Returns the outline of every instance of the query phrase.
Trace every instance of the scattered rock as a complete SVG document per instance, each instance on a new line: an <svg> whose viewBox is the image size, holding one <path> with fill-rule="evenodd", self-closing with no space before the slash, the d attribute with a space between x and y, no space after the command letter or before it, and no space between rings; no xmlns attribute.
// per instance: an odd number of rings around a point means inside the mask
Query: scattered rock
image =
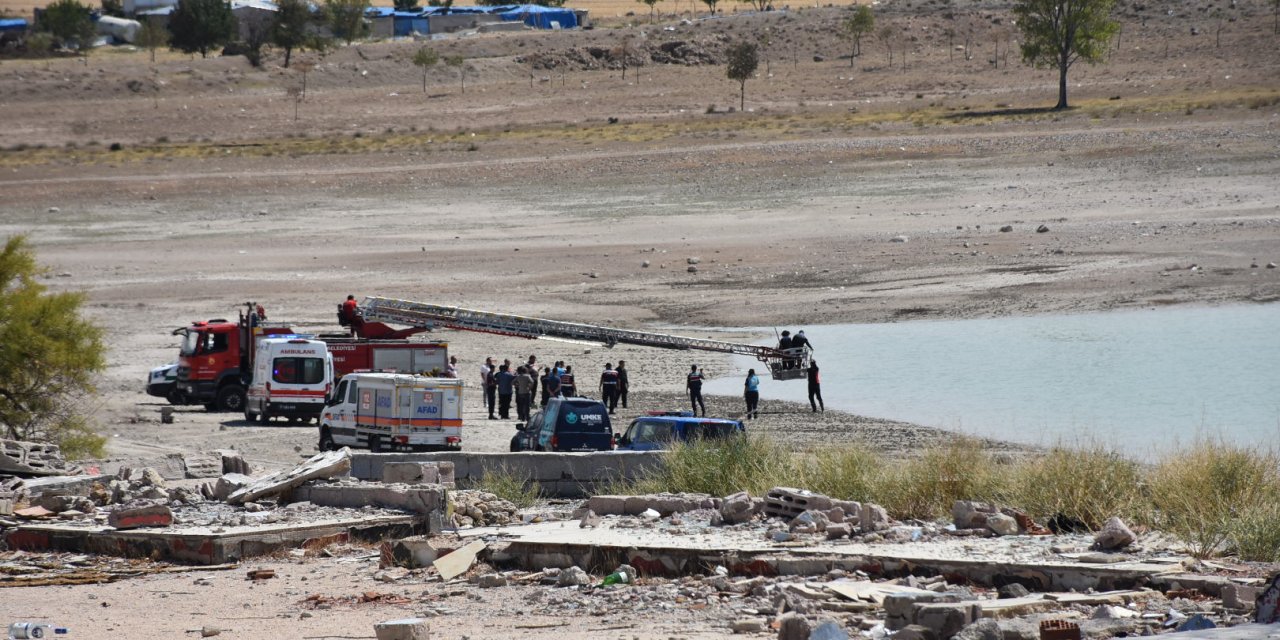
<svg viewBox="0 0 1280 640"><path fill-rule="evenodd" d="M1012 225L1005 225L1001 227L1000 227L999 231L1003 233L1013 232L1013 228Z"/></svg>
<svg viewBox="0 0 1280 640"><path fill-rule="evenodd" d="M758 633L763 632L765 625L762 621L754 619L740 619L731 623L730 627L733 632L741 634L746 633Z"/></svg>
<svg viewBox="0 0 1280 640"><path fill-rule="evenodd" d="M753 504L750 495L746 492L740 492L728 496L723 499L719 512L725 524L739 524L750 520L753 516Z"/></svg>
<svg viewBox="0 0 1280 640"><path fill-rule="evenodd" d="M478 586L481 588L494 588L507 586L508 582L506 576L498 573L493 573L480 576L478 582Z"/></svg>
<svg viewBox="0 0 1280 640"><path fill-rule="evenodd" d="M987 528L1001 536L1014 535L1018 534L1019 530L1016 520L1012 517L1004 514L997 513L988 515L986 524Z"/></svg>
<svg viewBox="0 0 1280 640"><path fill-rule="evenodd" d="M161 504L138 503L140 504L123 505L111 511L108 517L108 525L117 529L129 529L147 527L166 527L172 525L173 521L172 512L168 506Z"/></svg>
<svg viewBox="0 0 1280 640"><path fill-rule="evenodd" d="M687 264L691 265L695 265L700 263L700 258L698 257L691 257L687 258Z"/></svg>
<svg viewBox="0 0 1280 640"><path fill-rule="evenodd" d="M788 613L779 618L779 623L778 640L808 640L811 632L811 627L809 622L803 617L794 613Z"/></svg>
<svg viewBox="0 0 1280 640"><path fill-rule="evenodd" d="M866 503L862 505L860 523L863 532L870 532L883 530L888 528L892 521L887 512L882 506L870 503Z"/></svg>
<svg viewBox="0 0 1280 640"><path fill-rule="evenodd" d="M829 524L826 529L827 539L831 540L844 538L850 536L852 532L852 526L846 523Z"/></svg>
<svg viewBox="0 0 1280 640"><path fill-rule="evenodd" d="M557 584L563 587L582 586L590 583L590 577L582 568L573 566L561 571L557 579Z"/></svg>
<svg viewBox="0 0 1280 640"><path fill-rule="evenodd" d="M1000 599L1014 599L1028 596L1030 593L1029 589L1020 583L1012 583L999 587L998 594Z"/></svg>
<svg viewBox="0 0 1280 640"><path fill-rule="evenodd" d="M909 239L907 236L903 235L893 236L890 241L894 243L907 243Z"/></svg>
<svg viewBox="0 0 1280 640"><path fill-rule="evenodd" d="M1136 539L1135 534L1117 517L1112 517L1106 521L1101 530L1096 533L1094 539L1094 546L1100 550L1109 551L1117 550L1126 547Z"/></svg>
<svg viewBox="0 0 1280 640"><path fill-rule="evenodd" d="M642 268L646 268L650 267L650 261L646 260L641 263Z"/></svg>
<svg viewBox="0 0 1280 640"><path fill-rule="evenodd" d="M377 640L428 640L430 636L426 621L422 617L382 622L374 625L375 632Z"/></svg>
<svg viewBox="0 0 1280 640"><path fill-rule="evenodd" d="M603 520L601 516L597 515L594 511L588 510L582 517L579 526L582 528L596 528L601 524Z"/></svg>
<svg viewBox="0 0 1280 640"><path fill-rule="evenodd" d="M989 618L975 622L964 627L958 633L952 637L952 640L1003 640L1004 635L997 621Z"/></svg>
<svg viewBox="0 0 1280 640"><path fill-rule="evenodd" d="M1043 224L1042 224L1037 227L1036 232L1039 233L1046 233L1050 230L1048 226Z"/></svg>
<svg viewBox="0 0 1280 640"><path fill-rule="evenodd" d="M692 273L697 273L699 269L695 266L693 266L692 265L687 268L687 272Z"/></svg>

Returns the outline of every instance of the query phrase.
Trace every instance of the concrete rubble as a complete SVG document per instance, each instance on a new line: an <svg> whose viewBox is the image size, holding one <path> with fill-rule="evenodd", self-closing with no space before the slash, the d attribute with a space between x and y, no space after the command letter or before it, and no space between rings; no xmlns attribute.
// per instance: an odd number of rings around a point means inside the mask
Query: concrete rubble
<svg viewBox="0 0 1280 640"><path fill-rule="evenodd" d="M1115 518L1098 532L1052 534L1022 513L990 503L957 501L949 523L894 521L880 505L840 500L799 488L777 487L760 496L691 494L597 495L584 500L557 500L524 509L492 493L458 486L450 461L390 460L380 464L379 482L350 478L350 455L345 450L320 454L288 470L255 479L222 463L219 476L196 486L150 467L120 464L111 474L56 477L0 485L14 496L10 515L0 511L0 576L21 574L24 558L63 551L143 557L216 565L289 549L303 555L361 540L381 542L378 554L361 556L371 581L402 585L439 583L458 593L519 591L531 614L562 618L584 615L642 619L647 610L694 610L701 623L731 634L826 640L844 638L1035 639L1046 633L1095 638L1241 626L1250 622L1257 601L1274 617L1280 591L1248 566L1229 572L1190 560L1145 534L1141 540ZM427 637L420 619L379 624L378 637ZM359 602L401 602L398 596L367 591ZM307 604L320 609L345 600L313 595ZM428 616L449 615L448 607L434 607Z"/></svg>

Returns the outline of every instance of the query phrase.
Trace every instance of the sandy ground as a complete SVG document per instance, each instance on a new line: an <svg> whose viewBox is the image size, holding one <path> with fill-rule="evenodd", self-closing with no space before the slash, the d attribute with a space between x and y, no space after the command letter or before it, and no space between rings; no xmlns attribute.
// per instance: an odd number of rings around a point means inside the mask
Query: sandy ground
<svg viewBox="0 0 1280 640"><path fill-rule="evenodd" d="M247 426L237 417L182 408L175 425L158 424L159 403L141 392L148 368L176 359L174 328L199 319L234 316L236 306L251 299L300 329L333 329L334 307L346 294L391 296L553 318L747 341L759 336L721 328L994 316L1280 299L1280 210L1280 59L1264 4L1240 2L1215 46L1214 22L1189 2L1165 15L1125 5L1123 41L1110 64L1072 70L1073 112L1049 114L1031 109L1053 103L1053 74L995 54L1009 43L1006 7L966 3L951 21L924 6L897 5L880 16L903 34L890 69L884 45L870 39L852 69L831 29L837 9L583 33L521 34L443 41L441 50L468 56L466 94L451 69L432 70L424 97L411 43L365 44L315 56L306 101L296 105L285 94L302 79L274 56L258 71L236 58L194 59L163 52L154 68L143 53L100 52L84 60L0 60L0 235L28 233L52 288L87 291L89 313L105 327L110 360L97 397L85 401L117 457L236 446L260 467L283 465L314 452L315 427ZM471 383L484 357L568 361L593 376L606 361L627 360L637 393L620 426L642 411L683 408L682 374L694 360L714 375L730 372L724 357L620 347L615 350L442 331ZM609 69L530 69L530 53L561 59L574 48L613 47L626 35L654 50L679 39L713 54L734 38L753 37L769 27L771 67L747 84L747 113L725 113L739 95L720 65L646 65L638 78ZM796 445L863 440L893 454L909 453L939 434L909 425L769 403L753 428ZM172 576L90 588L53 589L47 610L25 593L23 614L74 615L91 592L109 602L117 631L159 605L198 624L208 599L177 594L198 576ZM245 608L243 629L282 628L309 637L336 634L408 611L380 609L350 628L328 616L299 621L295 594L281 581L235 592L225 606ZM469 388L466 448L505 450L514 421L485 421ZM619 637L709 637L722 632L665 612ZM512 616L448 618L451 633L474 637L513 636ZM371 582L326 564L323 579L364 591ZM712 399L712 413L736 415L739 399ZM132 637L175 637L146 631L127 625ZM943 35L949 25L962 27L960 42ZM954 49L971 32L970 57Z"/></svg>

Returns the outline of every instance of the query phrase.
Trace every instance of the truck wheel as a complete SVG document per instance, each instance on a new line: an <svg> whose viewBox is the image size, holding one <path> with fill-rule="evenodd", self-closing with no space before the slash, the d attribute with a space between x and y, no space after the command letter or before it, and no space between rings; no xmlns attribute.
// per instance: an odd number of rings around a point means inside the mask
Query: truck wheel
<svg viewBox="0 0 1280 640"><path fill-rule="evenodd" d="M172 405L180 406L186 404L186 398L182 391L173 388L166 396L166 400Z"/></svg>
<svg viewBox="0 0 1280 640"><path fill-rule="evenodd" d="M333 451L338 449L332 437L331 433L327 426L321 428L319 447L320 451Z"/></svg>
<svg viewBox="0 0 1280 640"><path fill-rule="evenodd" d="M228 385L219 390L216 399L216 406L219 410L229 412L237 412L242 411L245 407L245 402L246 398L244 389L237 385Z"/></svg>

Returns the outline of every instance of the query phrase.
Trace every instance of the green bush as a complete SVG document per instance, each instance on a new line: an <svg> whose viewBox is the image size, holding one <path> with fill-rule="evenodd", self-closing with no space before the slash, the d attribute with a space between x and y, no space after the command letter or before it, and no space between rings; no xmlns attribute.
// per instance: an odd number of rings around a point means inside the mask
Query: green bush
<svg viewBox="0 0 1280 640"><path fill-rule="evenodd" d="M839 447L823 448L808 456L804 463L801 487L839 499L867 502L875 502L877 489L885 471L883 459L866 446L847 445Z"/></svg>
<svg viewBox="0 0 1280 640"><path fill-rule="evenodd" d="M909 460L902 464L888 469L873 497L896 518L929 520L948 515L955 500L996 500L1003 494L1009 469L998 462L979 440L958 436L953 440L943 445L926 449L920 457Z"/></svg>
<svg viewBox="0 0 1280 640"><path fill-rule="evenodd" d="M1257 512L1258 508L1275 501L1280 495L1280 483L1277 472L1279 460L1273 452L1246 449L1211 441L1192 444L1190 451L1175 452L1163 458L1149 476L1149 491L1152 508L1152 522L1157 528L1177 536L1187 544L1191 553L1200 558L1212 556L1228 541L1243 515Z"/></svg>
<svg viewBox="0 0 1280 640"><path fill-rule="evenodd" d="M539 498L541 493L540 484L519 477L504 466L495 470L486 470L481 479L475 482L472 488L494 494L500 498L511 502L521 508L527 508L533 506Z"/></svg>
<svg viewBox="0 0 1280 640"><path fill-rule="evenodd" d="M678 444L665 455L665 467L655 478L655 485L665 491L706 493L715 496L724 496L744 490L759 496L774 486L793 486L797 481L796 469L791 454L774 441L756 436L743 436L720 440L702 440L685 444Z"/></svg>
<svg viewBox="0 0 1280 640"><path fill-rule="evenodd" d="M1142 520L1141 471L1137 463L1099 445L1081 448L1055 447L1044 455L1028 459L1017 465L1005 501L1025 511L1033 518L1043 521L1057 514L1076 519L1096 530L1110 517L1117 516L1131 520Z"/></svg>
<svg viewBox="0 0 1280 640"><path fill-rule="evenodd" d="M1271 563L1280 562L1280 504L1269 501L1263 504L1254 505L1243 510L1239 517L1231 523L1229 535L1234 545L1236 553L1241 560L1267 562Z"/></svg>

